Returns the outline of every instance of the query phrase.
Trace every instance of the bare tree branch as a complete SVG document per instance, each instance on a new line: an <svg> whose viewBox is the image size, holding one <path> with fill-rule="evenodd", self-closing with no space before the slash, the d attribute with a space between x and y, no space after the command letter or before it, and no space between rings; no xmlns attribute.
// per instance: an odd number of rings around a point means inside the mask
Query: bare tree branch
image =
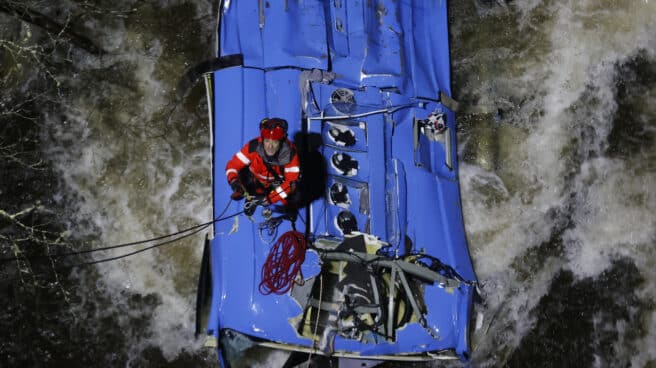
<svg viewBox="0 0 656 368"><path fill-rule="evenodd" d="M102 48L98 46L89 38L71 29L70 24L70 15L67 19L66 23L62 24L39 12L24 5L9 1L2 1L0 4L0 11L17 17L23 21L37 26L53 34L57 38L63 38L67 40L72 44L96 56L100 56L106 53Z"/></svg>

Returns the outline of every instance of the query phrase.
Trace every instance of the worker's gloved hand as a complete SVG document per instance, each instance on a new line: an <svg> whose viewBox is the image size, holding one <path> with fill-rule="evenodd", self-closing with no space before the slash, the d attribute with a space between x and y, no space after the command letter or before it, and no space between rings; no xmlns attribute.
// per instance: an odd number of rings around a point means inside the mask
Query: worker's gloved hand
<svg viewBox="0 0 656 368"><path fill-rule="evenodd" d="M244 192L243 188L237 179L234 180L230 182L230 186L233 191L231 198L234 200L241 200L244 196Z"/></svg>
<svg viewBox="0 0 656 368"><path fill-rule="evenodd" d="M258 205L261 206L266 207L270 205L270 203L267 197L249 197L248 199L247 197L244 207L244 215L245 213L249 217L253 215Z"/></svg>
<svg viewBox="0 0 656 368"><path fill-rule="evenodd" d="M246 201L244 205L244 214L249 217L253 215L256 209L259 202L259 199L253 197L249 197Z"/></svg>

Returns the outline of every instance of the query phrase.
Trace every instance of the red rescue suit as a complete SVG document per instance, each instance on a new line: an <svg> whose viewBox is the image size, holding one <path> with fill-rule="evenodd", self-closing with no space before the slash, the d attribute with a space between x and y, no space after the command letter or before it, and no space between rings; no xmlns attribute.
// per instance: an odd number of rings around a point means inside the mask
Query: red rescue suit
<svg viewBox="0 0 656 368"><path fill-rule="evenodd" d="M256 193L251 194L266 195L270 203L280 202L286 206L290 194L295 190L296 183L300 175L300 165L295 146L287 139L283 140L277 154L273 157L268 157L264 150L262 137L260 137L250 141L227 162L226 169L226 175L229 183L236 179L240 179L240 171L248 166L251 175L259 184L255 189ZM242 183L248 190L252 190L246 183Z"/></svg>

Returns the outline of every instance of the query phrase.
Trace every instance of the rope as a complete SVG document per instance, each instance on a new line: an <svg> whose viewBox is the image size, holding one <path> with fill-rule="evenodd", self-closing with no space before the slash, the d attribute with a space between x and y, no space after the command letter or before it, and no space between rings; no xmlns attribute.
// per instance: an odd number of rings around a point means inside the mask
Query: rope
<svg viewBox="0 0 656 368"><path fill-rule="evenodd" d="M56 268L52 271L62 271L78 267L92 265L121 259L156 248L173 243L196 234L206 229L212 224L227 220L243 213L242 211L223 217L231 202L227 202L229 203L219 216L211 221L196 225L186 229L173 233L149 239L133 242L75 252L46 255L40 255L28 257L22 257L0 258L0 262L5 261L13 261L28 260L42 258L50 258L51 262L55 258L65 257L70 256L118 248L140 244L177 236L171 239L161 242L152 245L123 255L73 264ZM12 278L1 279L0 282L8 282L16 279L19 277L10 277ZM37 275L45 275L45 273L38 273Z"/></svg>
<svg viewBox="0 0 656 368"><path fill-rule="evenodd" d="M281 236L272 247L266 260L262 267L262 279L259 286L260 292L265 295L273 293L281 295L289 291L293 285L295 276L300 273L302 279L301 266L305 258L306 245L304 235L297 231L288 231Z"/></svg>
<svg viewBox="0 0 656 368"><path fill-rule="evenodd" d="M24 256L19 256L0 258L0 262L23 261L45 258L50 258L50 259L74 256L108 250L134 246L153 242L180 235L186 234L172 240L163 242L136 252L136 253L173 242L193 235L207 228L211 225L228 219L236 216L242 213L243 211L222 218L229 207L231 201L229 201L222 213L212 220L199 224L171 233L164 235L142 240L95 248L83 250L51 254ZM94 262L88 264L99 263L101 262ZM113 258L107 260L115 260Z"/></svg>

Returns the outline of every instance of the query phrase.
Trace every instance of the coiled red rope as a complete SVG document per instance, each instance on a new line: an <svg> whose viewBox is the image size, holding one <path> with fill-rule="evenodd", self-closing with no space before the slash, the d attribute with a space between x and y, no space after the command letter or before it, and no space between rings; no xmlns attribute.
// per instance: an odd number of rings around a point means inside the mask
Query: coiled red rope
<svg viewBox="0 0 656 368"><path fill-rule="evenodd" d="M265 295L273 293L281 295L287 292L293 286L295 275L300 274L302 280L301 266L305 258L306 244L305 239L302 233L297 231L288 231L281 236L272 247L266 260L262 267L262 279L259 286L260 292Z"/></svg>

